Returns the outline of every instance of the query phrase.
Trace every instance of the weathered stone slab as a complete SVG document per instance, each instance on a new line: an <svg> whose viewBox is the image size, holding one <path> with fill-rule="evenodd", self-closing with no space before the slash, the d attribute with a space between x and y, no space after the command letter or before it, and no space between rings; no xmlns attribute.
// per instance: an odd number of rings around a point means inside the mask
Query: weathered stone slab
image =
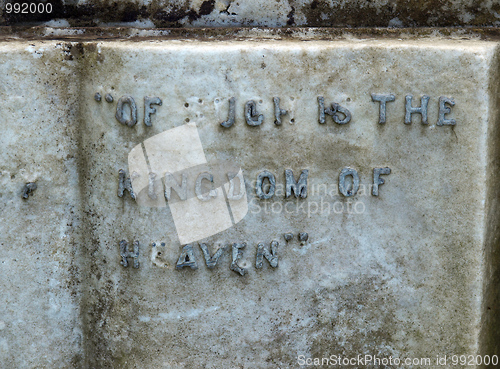
<svg viewBox="0 0 500 369"><path fill-rule="evenodd" d="M44 71L39 85L9 72L13 67L3 63L4 86L18 82L19 95L37 94L41 113L25 120L43 132L46 122L61 122L41 136L22 128L22 112L13 108L11 90L4 87L1 104L8 139L2 171L12 173L18 168L41 165L37 178L5 183L10 192L1 198L5 212L2 233L3 260L10 265L2 280L4 290L51 288L50 280L20 278L29 265L15 265L21 250L34 250L30 239L19 237L22 216L33 218L31 229L46 259L43 274L52 262L55 285L69 280L55 300L66 308L59 318L68 324L60 333L49 331L57 323L44 320L45 341L39 345L32 366L50 365L92 367L129 367L214 368L240 366L245 368L298 367L308 359L373 355L380 359L430 359L433 366L443 355L498 355L497 189L497 42L435 38L424 40L340 40L303 42L299 40L194 41L114 41L61 44L54 41L2 44L4 60L16 60L16 68ZM13 317L0 333L6 332L2 355L14 367L24 364L13 352L30 352ZM20 305L24 300L34 313L19 311L17 319L44 318L47 312L38 308L51 291L29 298L12 292ZM83 339L53 359L43 346L65 337L76 337L81 323ZM30 181L38 183L34 194L24 201L17 191ZM55 246L63 256L64 265L52 251ZM33 252L28 262L32 265L39 255ZM63 72L61 80L50 75ZM45 208L33 214L36 205Z"/></svg>
<svg viewBox="0 0 500 369"><path fill-rule="evenodd" d="M0 245L1 251L0 278L0 361L3 368L66 368L81 361L80 353L82 341L79 313L80 296L79 253L81 246L77 236L80 214L79 182L77 169L78 151L77 147L78 117L75 107L78 103L78 87L74 63L64 59L60 44L53 42L42 43L11 42L0 44L0 105L1 125L0 144L2 157L0 167Z"/></svg>

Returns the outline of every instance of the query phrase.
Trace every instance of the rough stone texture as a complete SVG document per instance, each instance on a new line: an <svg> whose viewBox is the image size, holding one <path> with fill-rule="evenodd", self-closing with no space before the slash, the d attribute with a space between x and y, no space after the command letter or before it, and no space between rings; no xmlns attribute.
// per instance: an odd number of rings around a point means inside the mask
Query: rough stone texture
<svg viewBox="0 0 500 369"><path fill-rule="evenodd" d="M12 42L0 44L0 95L1 128L0 143L2 159L0 166L0 260L0 360L2 368L65 368L80 365L82 333L79 321L80 285L79 265L81 244L77 235L80 212L77 165L77 138L78 126L77 105L78 91L75 64L65 59L62 45L54 42L33 44ZM24 185L30 182L37 183L37 189L26 199L22 198Z"/></svg>
<svg viewBox="0 0 500 369"><path fill-rule="evenodd" d="M66 26L129 26L150 28L159 27L240 27L253 26L276 27L302 26L323 27L391 27L500 26L500 4L493 0L432 0L418 1L396 0L358 0L354 1L312 0L294 0L278 1L256 0L252 1L232 0L129 0L125 1L103 0L58 0L49 2L54 6L51 14L8 14L0 11L0 25L44 24ZM6 4L9 0L0 0L0 5Z"/></svg>
<svg viewBox="0 0 500 369"><path fill-rule="evenodd" d="M104 41L100 42L6 41L0 44L2 135L1 195L2 221L0 225L2 305L8 307L0 319L0 360L6 367L145 368L297 367L297 355L312 357L375 355L382 357L430 357L447 354L500 354L498 331L498 140L498 42L438 37L418 40L356 39L348 40L314 41L260 39L241 41ZM249 271L245 277L230 270L231 254L228 248L213 271L206 267L198 244L193 248L199 269L174 269L181 250L169 209L141 207L128 195L117 197L119 169L127 169L127 153L145 139L189 122L197 125L208 162L231 159L243 167L250 207L246 218L228 230L204 240L213 252L216 245L247 242L240 265ZM365 187L373 182L373 167L391 167L378 197L362 192L349 199L335 193L341 168L356 168ZM302 169L309 169L308 198L298 200L299 214L282 211L266 215L266 209L295 208L296 200L284 200L285 169L292 169L297 178ZM317 96L324 96L326 104L336 102L352 111L352 122L337 126L328 115L325 125L319 125ZM415 117L411 125L404 125L404 96L411 93L417 106L421 95L430 95L428 126ZM117 99L126 94L134 97L139 109L138 123L130 129L115 119ZM279 267L254 268L257 243L279 240ZM280 190L271 200L256 200L254 181L263 169L274 173ZM140 269L120 266L119 240L140 241ZM455 98L450 117L458 120L455 127L436 125L439 95ZM319 214L322 203L347 205L348 201L363 203L363 213ZM387 105L387 123L378 125L378 105L371 100L370 93L393 93L397 99ZM261 127L247 127L242 110L247 100L254 100L265 121ZM143 124L143 96L158 96L163 100L149 128ZM289 111L279 128L274 125L272 97L281 97L281 107ZM227 118L228 98L236 97L236 123L229 129L219 126ZM29 199L21 199L23 184L35 181L38 187ZM299 242L298 232L308 232L308 241ZM287 243L282 235L290 231L294 237ZM108 92L115 98L112 104L103 99ZM93 99L96 91L104 97L99 103ZM166 245L153 251L152 242Z"/></svg>

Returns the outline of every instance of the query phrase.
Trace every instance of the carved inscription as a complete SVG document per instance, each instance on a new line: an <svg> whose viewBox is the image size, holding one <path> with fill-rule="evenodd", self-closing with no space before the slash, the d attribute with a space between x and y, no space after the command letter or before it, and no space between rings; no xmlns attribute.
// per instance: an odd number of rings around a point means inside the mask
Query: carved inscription
<svg viewBox="0 0 500 369"><path fill-rule="evenodd" d="M350 123L353 118L353 114L347 107L336 102L326 103L324 96L317 96L318 120L319 124L326 124L328 115L337 124L342 125ZM404 98L405 113L403 122L409 126L416 115L420 116L422 124L428 125L428 107L432 98L428 95L423 95L415 102L413 94L406 94ZM119 123L132 128L137 124L137 114L138 110L135 98L130 95L123 95L117 100L115 117ZM451 112L451 108L455 106L455 102L453 98L445 96L438 96L438 116L436 120L436 126L451 126L456 125L456 119L447 117ZM243 115L247 126L256 127L262 125L265 120L265 114L258 111L256 100L247 100L243 106ZM383 124L387 123L387 114L388 104L394 102L399 98L391 93L370 93L371 101L379 104L378 124ZM157 107L161 106L163 102L159 97L144 96L144 125L152 127L152 115L157 112ZM228 99L227 119L219 124L225 128L231 128L236 122L236 116L237 102L234 96ZM280 126L282 122L282 116L289 114L289 110L280 107L280 97L272 97L274 108L272 114L275 126ZM102 96L100 92L96 92L93 97L96 102L102 102ZM109 103L114 103L114 98L107 92L104 99Z"/></svg>
<svg viewBox="0 0 500 369"><path fill-rule="evenodd" d="M148 167L147 171L135 170L128 176L124 169L118 170L118 197L124 198L127 191L133 201L145 194L152 200L162 196L173 209L173 202L188 202L192 206L191 200L196 199L205 203L225 197L225 201L238 201L248 194L241 168L234 170L224 167L222 175L224 179L221 184L221 172L213 173L208 170L154 173L149 162L143 166ZM457 125L457 121L452 115L452 108L457 104L452 97L444 96L434 97L424 94L415 97L409 93L401 97L389 92L376 92L366 95L378 109L378 118L372 124L385 125L389 121L394 121L394 105L399 104L404 114L399 121L407 126L419 121L424 126L430 126L430 122L440 127ZM252 175L254 181L249 191L253 191L256 199L274 205L271 199L281 196L288 204L293 200L304 202L308 195L308 182L315 172L307 168L291 168L286 166L279 172L264 168ZM266 112L262 100L237 100L234 96L227 99L227 120L217 122L222 133L236 125L245 126L253 132L257 132L259 126L273 124L276 128L284 125L289 115L293 117L293 110L278 96L272 96L272 110ZM239 276L248 275L248 265L243 259L251 252L246 242L235 242L213 249L206 243L195 241L204 238L196 236L185 240L175 265L176 270L198 270L199 264L196 254L202 253L205 266L211 270L216 268L227 251L230 257L229 269ZM113 115L117 122L126 127L135 128L139 120L139 109L143 109L144 126L150 127L154 124L155 116L164 104L160 97L145 96L141 98L135 98L131 95L123 95L115 100L111 94L98 91L92 96L96 103L108 102L108 106L116 108ZM358 169L348 166L338 168L330 183L338 187L338 193L345 198L351 198L362 192L375 197L380 196L381 187L392 173L391 168L384 165L369 168L373 175L371 189L366 193ZM340 127L356 124L354 104L350 98L341 101L332 97L316 96L314 100L308 100L311 108L317 111L317 118L309 120L323 126L334 124ZM255 269L262 269L267 261L269 268L278 268L280 243L274 240L269 243L260 242L255 245ZM130 247L125 239L119 242L121 263L125 268L132 258L134 268L139 268L139 241L134 241ZM159 257L166 246L162 242L157 248L154 242L155 254L152 258L154 266L168 266ZM296 237L302 247L310 240L308 232L299 232ZM36 188L36 184L28 183L23 190L23 198L27 198ZM437 104L437 116L429 116L429 104ZM285 245L293 242L294 234L289 232L284 234ZM139 178L143 187L134 192L132 182ZM282 182L284 178L284 191L280 191ZM290 119L290 124L295 124L295 119ZM226 203L233 210L239 210ZM230 213L231 222L235 216Z"/></svg>
<svg viewBox="0 0 500 369"><path fill-rule="evenodd" d="M224 246L219 246L212 255L210 251L210 246L206 243L200 242L198 246L203 255L206 267L211 270L217 267L220 259L227 250L231 249L229 269L233 271L240 276L244 276L248 273L247 269L243 267L239 264L243 258L245 251L247 251L247 243L243 242L237 242ZM263 242L258 242L255 253L255 269L262 269L266 260L270 268L278 268L279 264L279 249L280 245L277 240L272 240L268 246ZM179 256L175 265L175 269L180 270L187 268L193 270L198 270L198 264L195 249L196 243L183 245ZM121 240L119 243L120 254L121 260L120 264L124 267L128 267L129 263L128 259L133 259L133 268L139 268L139 241L135 240L131 248L126 240ZM165 250L166 246L165 242L152 242L152 253L151 258L152 264L158 267L166 267L170 264L165 261L161 261L161 252ZM305 245L309 238L308 232L300 232L297 236L301 246ZM282 234L287 244L293 239L294 235L291 232Z"/></svg>
<svg viewBox="0 0 500 369"><path fill-rule="evenodd" d="M266 259L271 268L277 268L279 263L279 258L278 253L279 245L279 241L272 241L268 247L263 243L258 243L255 256L255 267L261 270ZM237 242L230 245L231 253L231 263L229 268L237 274L244 277L247 273L247 269L243 268L239 263L244 256L247 245L245 242ZM198 266L193 248L193 244L188 244L183 247L175 268L181 270L186 267L196 270ZM206 266L210 269L215 269L220 258L228 248L227 246L219 247L213 255L210 254L209 247L206 243L199 243L199 247L203 254ZM299 239L302 243L308 240L307 232L300 232Z"/></svg>
<svg viewBox="0 0 500 369"><path fill-rule="evenodd" d="M118 100L116 106L115 118L120 123L131 128L137 124L138 118L138 109L135 98L130 95L123 95ZM144 96L144 124L148 127L152 127L152 115L156 113L158 109L153 105L162 106L162 100L158 97L154 97ZM114 97L108 93L105 96L105 101L109 103L114 103ZM101 102L102 97L100 92L96 92L93 99L97 102Z"/></svg>
<svg viewBox="0 0 500 369"><path fill-rule="evenodd" d="M429 124L428 119L428 107L431 97L427 95L422 95L420 99L420 105L414 107L414 102L413 95L409 94L405 96L405 110L404 123L410 125L414 116L416 115L420 115L422 124L427 125ZM445 115L451 114L451 109L455 104L454 99L444 96L440 96L438 100L438 115L436 123L436 126L455 125L457 120L445 118ZM396 101L396 96L393 94L377 94L373 93L371 96L373 102L379 102L379 115L378 124L385 124L387 119L387 103Z"/></svg>
<svg viewBox="0 0 500 369"><path fill-rule="evenodd" d="M200 243L200 247L203 253L207 267L211 269L212 269L216 266L219 259L226 249L226 247L221 247L212 255L211 256L208 247L208 245L204 243Z"/></svg>
<svg viewBox="0 0 500 369"><path fill-rule="evenodd" d="M303 169L297 181L292 170L287 168L285 171L285 198L294 197L298 199L303 199L307 198L307 184L309 173L308 169ZM164 196L167 201L170 201L172 197L172 192L175 192L181 201L186 201L188 197L188 184L189 178L186 173L182 173L180 177L180 182L175 178L173 174L166 172L164 178ZM346 197L350 197L355 196L359 189L360 185L360 178L356 169L347 166L340 171L338 179L338 185L339 193ZM196 178L194 182L194 191L198 200L206 202L218 197L217 192L213 187L214 179L212 174L208 172L202 172ZM264 170L257 175L255 189L255 193L258 198L262 200L269 200L275 196L276 182L276 178L274 174L268 170ZM227 173L229 180L230 187L227 196L229 200L238 200L242 198L244 194L244 180L240 174ZM136 200L136 195L133 190L130 177L127 177L125 170L120 169L118 173L118 197L123 197L127 190L132 199ZM373 168L373 175L372 196L379 196L379 186L383 185L386 181L380 176L391 174L391 170L388 166L383 168ZM149 177L150 185L148 189L148 196L152 199L156 198L153 182L155 184L156 173L150 172ZM234 179L238 177L240 186L237 194L234 194L235 190ZM203 190L204 182L213 186L209 191Z"/></svg>
<svg viewBox="0 0 500 369"><path fill-rule="evenodd" d="M326 104L323 96L317 96L318 112L318 120L319 124L326 124L328 115L335 123L342 125L350 123L353 117L351 111L346 107L336 102ZM404 124L411 124L413 116L420 115L422 124L428 125L428 105L431 97L427 95L423 95L420 99L420 106L414 106L413 95L409 94L405 96L405 109ZM454 98L440 96L438 100L438 117L435 125L442 126L456 124L456 120L444 117L451 113L451 109L455 104ZM393 94L373 93L371 95L372 102L379 103L379 111L378 124L385 124L387 120L387 104L396 101L397 97ZM258 113L255 101L251 100L245 103L245 107L244 114L246 122L249 126L260 126L264 121L264 114ZM229 101L228 119L220 124L227 129L232 127L236 120L236 99L232 96ZM289 113L280 107L280 97L273 97L274 111L274 122L278 127L282 122L281 116Z"/></svg>

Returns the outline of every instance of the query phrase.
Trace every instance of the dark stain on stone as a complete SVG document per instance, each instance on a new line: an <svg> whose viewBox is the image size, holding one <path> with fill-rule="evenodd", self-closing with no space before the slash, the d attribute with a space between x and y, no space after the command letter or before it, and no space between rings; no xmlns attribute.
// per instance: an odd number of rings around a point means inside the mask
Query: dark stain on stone
<svg viewBox="0 0 500 369"><path fill-rule="evenodd" d="M154 23L157 27L161 26L174 27L181 27L180 20L189 15L185 8L181 8L174 6L167 11L165 10L159 10L153 13L151 18Z"/></svg>
<svg viewBox="0 0 500 369"><path fill-rule="evenodd" d="M123 9L122 21L125 22L133 22L137 20L138 18L138 14L139 12L137 7L132 4L126 4L124 10Z"/></svg>
<svg viewBox="0 0 500 369"><path fill-rule="evenodd" d="M215 0L209 0L203 2L198 13L199 16L207 15L211 13L213 10L215 6Z"/></svg>
<svg viewBox="0 0 500 369"><path fill-rule="evenodd" d="M63 51L65 52L67 61L68 60L80 59L84 58L84 44L80 42L76 43L68 43L64 45Z"/></svg>
<svg viewBox="0 0 500 369"><path fill-rule="evenodd" d="M360 7L355 3L340 4L336 3L331 4L324 0L313 0L309 5L301 8L297 11L306 15L306 25L312 27L387 27L390 21L397 18L401 21L403 27L425 27L437 26L442 27L472 25L477 26L494 25L497 20L495 16L495 10L476 6L463 6L452 12L453 6L451 0L424 0L413 5L401 0L394 0L383 6L368 1L364 7ZM468 17L461 17L466 13ZM465 22L465 18L470 19Z"/></svg>
<svg viewBox="0 0 500 369"><path fill-rule="evenodd" d="M94 43L87 43L89 44L85 44L85 49L89 52L93 53L97 51L97 45Z"/></svg>
<svg viewBox="0 0 500 369"><path fill-rule="evenodd" d="M179 22L187 17L190 23L198 19L202 16L210 14L213 10L215 5L215 0L209 0L203 2L198 12L185 6L181 7L174 6L167 11L163 10L158 11L152 16L154 24L158 27L174 27L176 28L184 26Z"/></svg>
<svg viewBox="0 0 500 369"><path fill-rule="evenodd" d="M388 357L393 353L387 350L391 345L392 337L396 332L397 322L394 311L389 307L397 305L385 282L375 278L359 279L345 286L334 288L320 288L310 297L313 302L312 308L316 315L315 322L311 328L311 332L318 332L311 348L311 357L324 357L333 352L349 357L360 352L375 352L379 355ZM351 339L347 342L342 342L342 336L348 331L356 339ZM377 321L384 322L380 326L361 323Z"/></svg>
<svg viewBox="0 0 500 369"><path fill-rule="evenodd" d="M288 20L287 21L287 26L293 26L295 22L294 18L295 12L295 7L292 6L290 11L287 16Z"/></svg>
<svg viewBox="0 0 500 369"><path fill-rule="evenodd" d="M390 0L385 6L379 2L367 1L362 8L358 2L330 2L326 0L313 0L308 4L299 4L291 1L292 9L287 16L287 26L295 25L298 16L306 18L306 22L299 26L310 27L387 27L390 21L396 18L401 22L401 27L495 26L499 23L496 16L500 11L500 3L482 6L477 3L459 6L451 0L426 0L409 2L405 0ZM63 2L62 0L51 0L53 9L51 13L19 14L5 12L0 17L0 25L39 25L50 20L59 19L67 20L72 27L95 27L97 19L102 22L130 22L149 19L159 28L188 26L201 17L212 13L215 8L215 0L206 0L197 8L192 8L187 0L176 4L168 3L166 4L154 1L145 6L131 1L103 0L90 0L84 4ZM259 20L235 15L234 26L250 25L259 26ZM205 26L215 26L212 22Z"/></svg>

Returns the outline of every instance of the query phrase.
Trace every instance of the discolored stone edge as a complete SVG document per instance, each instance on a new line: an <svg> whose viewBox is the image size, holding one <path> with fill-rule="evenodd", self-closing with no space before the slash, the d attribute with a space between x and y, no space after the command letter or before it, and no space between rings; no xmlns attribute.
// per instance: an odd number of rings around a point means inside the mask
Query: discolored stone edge
<svg viewBox="0 0 500 369"><path fill-rule="evenodd" d="M0 27L0 41L19 40L64 40L77 42L125 39L134 41L157 40L174 40L221 41L230 40L234 41L245 40L294 40L305 41L353 39L402 39L406 40L417 39L450 38L455 40L466 39L488 40L495 41L500 40L500 27L485 27L481 28L471 27L451 27L399 28L325 28L303 27L275 28L175 28L149 29L122 27L82 27L10 26L8 27Z"/></svg>
<svg viewBox="0 0 500 369"><path fill-rule="evenodd" d="M482 303L481 329L479 345L479 353L484 355L500 352L500 311L500 291L498 287L500 282L500 197L500 186L498 185L500 169L500 150L498 144L500 140L500 130L499 126L500 116L500 99L499 95L500 89L499 79L500 69L500 62L497 48L489 75L490 85L490 103L491 111L489 115L490 122L488 132L488 154L487 181L486 212L484 262L484 273L485 277L482 293L484 297Z"/></svg>

